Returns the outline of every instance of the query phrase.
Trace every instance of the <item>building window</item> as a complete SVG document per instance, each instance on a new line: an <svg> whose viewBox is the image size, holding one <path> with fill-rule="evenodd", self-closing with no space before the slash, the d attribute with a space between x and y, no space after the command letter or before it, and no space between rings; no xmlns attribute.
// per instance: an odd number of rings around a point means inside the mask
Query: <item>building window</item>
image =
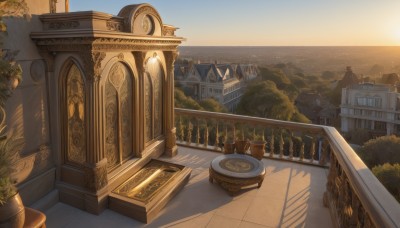
<svg viewBox="0 0 400 228"><path fill-rule="evenodd" d="M377 121L375 123L375 130L387 131L386 130L386 124L385 122Z"/></svg>
<svg viewBox="0 0 400 228"><path fill-rule="evenodd" d="M362 114L362 110L360 109L354 109L354 115L361 115Z"/></svg>

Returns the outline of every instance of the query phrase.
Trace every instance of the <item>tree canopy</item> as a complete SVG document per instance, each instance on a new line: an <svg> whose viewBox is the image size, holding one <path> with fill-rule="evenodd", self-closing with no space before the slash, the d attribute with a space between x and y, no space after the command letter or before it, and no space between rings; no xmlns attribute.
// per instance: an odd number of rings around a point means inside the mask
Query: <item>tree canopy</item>
<svg viewBox="0 0 400 228"><path fill-rule="evenodd" d="M226 113L227 111L227 109L220 103L214 99L210 98L208 99L206 99L199 102L199 104L204 110L214 112L219 112Z"/></svg>
<svg viewBox="0 0 400 228"><path fill-rule="evenodd" d="M399 203L400 201L400 164L396 164L392 165L388 163L384 163L386 164L375 166L372 170L373 173L392 195L396 198Z"/></svg>
<svg viewBox="0 0 400 228"><path fill-rule="evenodd" d="M261 67L260 70L260 74L263 80L268 80L274 82L279 89L284 89L288 85L291 83L289 79L284 73L282 70L275 68L269 68Z"/></svg>
<svg viewBox="0 0 400 228"><path fill-rule="evenodd" d="M382 165L385 163L395 164L396 163L400 163L400 137L393 136L385 136L379 137L375 139L372 139L366 142L360 150L359 155L369 168L371 168L377 165Z"/></svg>
<svg viewBox="0 0 400 228"><path fill-rule="evenodd" d="M180 108L184 108L197 110L201 110L202 108L195 100L190 97L187 97L184 93L183 91L176 87L175 88L174 96L175 102L175 107Z"/></svg>
<svg viewBox="0 0 400 228"><path fill-rule="evenodd" d="M271 81L263 81L248 86L238 106L237 111L240 114L274 119L285 120L292 120L294 114L297 111L294 105L284 93L278 89L275 83Z"/></svg>

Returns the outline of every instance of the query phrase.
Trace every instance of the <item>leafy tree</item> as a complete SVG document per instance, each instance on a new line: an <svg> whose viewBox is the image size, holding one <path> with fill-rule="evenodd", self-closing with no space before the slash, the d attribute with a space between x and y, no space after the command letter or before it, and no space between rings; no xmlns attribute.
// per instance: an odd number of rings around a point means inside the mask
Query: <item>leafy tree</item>
<svg viewBox="0 0 400 228"><path fill-rule="evenodd" d="M386 188L397 200L400 204L400 164L394 164L384 163L386 164L376 166L371 170L374 174L379 180Z"/></svg>
<svg viewBox="0 0 400 228"><path fill-rule="evenodd" d="M206 99L199 102L199 104L204 110L214 112L219 112L226 113L227 111L227 109L220 103L214 99L212 98L208 98L210 99Z"/></svg>
<svg viewBox="0 0 400 228"><path fill-rule="evenodd" d="M360 156L367 166L371 168L377 165L381 165L385 163L395 164L396 163L400 163L400 137L392 136L384 136L369 140L362 147L359 152Z"/></svg>
<svg viewBox="0 0 400 228"><path fill-rule="evenodd" d="M174 96L175 102L175 107L180 108L192 109L197 110L201 110L202 108L195 100L190 97L187 97L184 93L183 91L178 88L175 88L175 93L174 91L175 98Z"/></svg>
<svg viewBox="0 0 400 228"><path fill-rule="evenodd" d="M311 122L306 116L301 113L297 111L294 113L293 114L293 115L291 119L291 121L295 122L306 123L311 123Z"/></svg>
<svg viewBox="0 0 400 228"><path fill-rule="evenodd" d="M286 95L277 88L275 83L271 81L265 81L248 86L238 105L237 112L240 114L276 119L285 120L290 120L295 110L294 106Z"/></svg>
<svg viewBox="0 0 400 228"><path fill-rule="evenodd" d="M290 81L288 77L284 74L282 70L274 68L262 68L264 67L260 68L260 74L263 80L268 80L274 82L279 89L283 89L287 87L286 86L290 84Z"/></svg>
<svg viewBox="0 0 400 228"><path fill-rule="evenodd" d="M292 76L290 78L291 84L300 89L303 88L307 88L308 86L306 82L303 78L303 77L296 75Z"/></svg>

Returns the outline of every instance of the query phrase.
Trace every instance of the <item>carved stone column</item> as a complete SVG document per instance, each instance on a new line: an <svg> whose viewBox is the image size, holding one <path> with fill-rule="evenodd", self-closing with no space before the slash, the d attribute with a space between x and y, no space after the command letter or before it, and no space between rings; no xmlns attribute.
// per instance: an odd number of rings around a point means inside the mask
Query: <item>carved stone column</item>
<svg viewBox="0 0 400 228"><path fill-rule="evenodd" d="M143 91L144 89L144 84L145 64L145 60L146 52L142 51L134 51L133 54L135 59L136 67L138 73L139 91ZM141 157L142 157L141 151L143 151L144 147L144 134L139 134L138 139L139 145L139 149L137 152L136 156L140 158ZM139 118L140 120L144 120L144 103L144 99L139 99L138 108L135 109L139 111ZM139 128L139 132L144 132L144 121L140 121ZM142 98L144 97L144 94L139 94L139 97Z"/></svg>
<svg viewBox="0 0 400 228"><path fill-rule="evenodd" d="M166 62L167 82L165 87L166 89L166 98L165 102L166 108L166 138L165 151L166 155L172 157L177 155L176 134L175 122L174 109L174 63L178 55L177 51L164 51L165 60Z"/></svg>
<svg viewBox="0 0 400 228"><path fill-rule="evenodd" d="M104 144L103 136L102 134L103 124L101 120L102 107L100 93L100 87L101 63L105 56L105 52L96 52L87 48L80 53L83 60L85 73L87 84L86 94L87 100L87 105L86 107L88 120L86 128L87 136L87 162L85 166L85 184L88 189L95 192L106 186L108 182L107 177L107 160L103 152Z"/></svg>

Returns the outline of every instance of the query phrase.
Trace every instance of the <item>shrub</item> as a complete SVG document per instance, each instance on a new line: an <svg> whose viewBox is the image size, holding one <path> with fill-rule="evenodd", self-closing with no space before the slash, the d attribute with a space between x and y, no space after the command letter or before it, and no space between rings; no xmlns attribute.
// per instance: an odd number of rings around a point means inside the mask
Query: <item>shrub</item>
<svg viewBox="0 0 400 228"><path fill-rule="evenodd" d="M400 164L394 164L392 165L388 163L384 163L386 164L376 166L371 170L374 174L379 180L386 188L396 199L399 203L400 201Z"/></svg>

